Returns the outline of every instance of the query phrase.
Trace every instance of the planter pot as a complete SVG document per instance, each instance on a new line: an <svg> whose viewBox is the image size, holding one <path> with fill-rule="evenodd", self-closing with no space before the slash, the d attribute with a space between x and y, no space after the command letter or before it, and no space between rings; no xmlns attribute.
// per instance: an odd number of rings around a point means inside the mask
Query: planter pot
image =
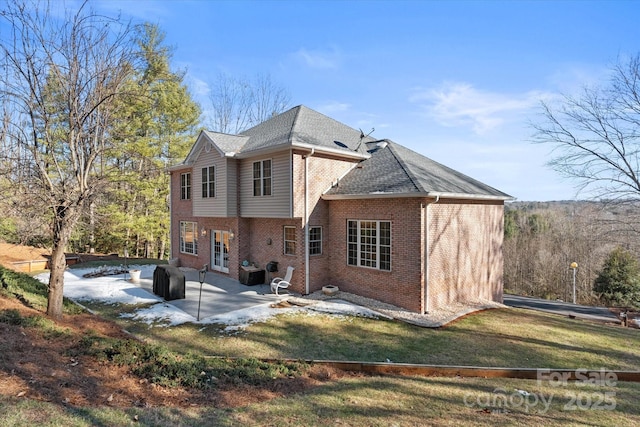
<svg viewBox="0 0 640 427"><path fill-rule="evenodd" d="M129 270L130 280L130 281L134 283L138 283L140 281L141 271L142 270Z"/></svg>
<svg viewBox="0 0 640 427"><path fill-rule="evenodd" d="M339 292L339 288L336 286L330 285L322 287L322 290L325 295L334 295Z"/></svg>

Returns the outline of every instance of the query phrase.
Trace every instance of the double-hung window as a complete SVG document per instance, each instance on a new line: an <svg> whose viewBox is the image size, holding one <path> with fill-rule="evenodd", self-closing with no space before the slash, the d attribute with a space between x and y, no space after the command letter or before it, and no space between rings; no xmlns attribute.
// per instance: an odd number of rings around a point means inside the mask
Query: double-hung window
<svg viewBox="0 0 640 427"><path fill-rule="evenodd" d="M391 271L391 221L352 220L347 220L347 265L366 267L387 271Z"/></svg>
<svg viewBox="0 0 640 427"><path fill-rule="evenodd" d="M318 255L322 254L322 226L311 226L309 229L309 255Z"/></svg>
<svg viewBox="0 0 640 427"><path fill-rule="evenodd" d="M259 161L253 163L253 196L270 196L272 193L272 163L270 159Z"/></svg>
<svg viewBox="0 0 640 427"><path fill-rule="evenodd" d="M197 249L198 243L197 236L197 223L188 221L180 221L180 252L195 255L197 255Z"/></svg>
<svg viewBox="0 0 640 427"><path fill-rule="evenodd" d="M182 173L181 176L181 200L186 200L191 199L191 173Z"/></svg>
<svg viewBox="0 0 640 427"><path fill-rule="evenodd" d="M215 167L213 166L202 168L202 198L211 198L215 197Z"/></svg>
<svg viewBox="0 0 640 427"><path fill-rule="evenodd" d="M287 255L296 255L296 227L290 226L285 226L284 229L283 241L284 245L283 252Z"/></svg>

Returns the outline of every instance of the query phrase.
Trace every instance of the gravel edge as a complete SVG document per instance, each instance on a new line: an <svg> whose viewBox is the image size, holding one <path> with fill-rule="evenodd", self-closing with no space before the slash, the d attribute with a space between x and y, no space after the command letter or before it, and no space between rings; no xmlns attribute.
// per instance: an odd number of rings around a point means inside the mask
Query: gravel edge
<svg viewBox="0 0 640 427"><path fill-rule="evenodd" d="M427 314L421 314L414 312L386 303L373 299L349 293L343 291L339 291L332 295L326 295L321 291L317 291L306 296L298 297L293 296L287 299L293 304L306 305L312 304L313 301L342 300L374 310L394 319L418 326L430 328L439 328L461 317L474 312L490 309L499 308L508 308L506 305L492 301L484 300L453 304L443 309L432 310Z"/></svg>

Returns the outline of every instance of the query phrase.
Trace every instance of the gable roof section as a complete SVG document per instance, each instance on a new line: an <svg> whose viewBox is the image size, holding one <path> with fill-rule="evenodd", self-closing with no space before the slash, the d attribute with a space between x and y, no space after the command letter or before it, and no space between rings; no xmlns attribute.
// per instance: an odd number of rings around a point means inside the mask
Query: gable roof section
<svg viewBox="0 0 640 427"><path fill-rule="evenodd" d="M361 137L361 132L304 106L297 106L239 134L250 138L241 150L238 157L249 157L264 152L286 148L313 149L327 153L350 158L364 159L369 157L365 143L374 139L369 137Z"/></svg>
<svg viewBox="0 0 640 427"><path fill-rule="evenodd" d="M215 149L222 157L233 157L246 143L249 138L246 136L226 134L222 133L203 130L200 133L189 153L183 162L168 169L175 170L183 168L194 163L202 150L208 150Z"/></svg>
<svg viewBox="0 0 640 427"><path fill-rule="evenodd" d="M424 196L454 198L508 200L512 197L496 189L432 160L394 142L386 140L379 146L374 146L371 158L361 162L341 179L338 184L329 189L322 197L328 200L339 199L385 197L417 197Z"/></svg>
<svg viewBox="0 0 640 427"><path fill-rule="evenodd" d="M236 153L242 150L249 138L241 135L234 135L216 132L208 131L202 131L213 143L218 149L228 157L232 157Z"/></svg>
<svg viewBox="0 0 640 427"><path fill-rule="evenodd" d="M203 149L216 149L222 156L236 158L246 158L282 150L298 148L309 151L313 150L340 157L361 160L370 157L365 145L374 139L361 135L361 132L307 107L300 105L280 114L237 135L208 131L201 131L191 150L183 162L168 169L177 170L193 164Z"/></svg>

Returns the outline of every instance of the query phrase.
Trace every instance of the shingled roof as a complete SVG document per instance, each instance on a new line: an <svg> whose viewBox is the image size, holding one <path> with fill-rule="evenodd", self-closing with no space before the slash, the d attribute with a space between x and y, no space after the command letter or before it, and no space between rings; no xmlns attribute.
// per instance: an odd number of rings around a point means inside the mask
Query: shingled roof
<svg viewBox="0 0 640 427"><path fill-rule="evenodd" d="M298 148L308 150L312 149L341 157L353 159L365 159L369 157L366 146L374 138L362 136L361 132L307 107L301 105L292 108L236 135L210 131L202 131L191 150L183 162L170 168L176 170L193 163L202 149L208 149L212 146L226 157L245 158L285 149Z"/></svg>
<svg viewBox="0 0 640 427"><path fill-rule="evenodd" d="M361 132L307 107L300 105L274 117L239 134L250 137L240 152L243 155L250 155L254 152L272 148L283 148L287 147L310 148L333 152L351 157L368 158L365 143L374 139L370 137L361 137Z"/></svg>
<svg viewBox="0 0 640 427"><path fill-rule="evenodd" d="M372 157L361 162L322 196L326 199L336 199L374 197L400 197L434 196L453 198L465 198L507 200L513 198L507 194L430 159L403 146L388 140L385 140L367 144Z"/></svg>
<svg viewBox="0 0 640 427"><path fill-rule="evenodd" d="M236 135L205 131L201 133L182 165L193 162L201 149L209 147L210 142L224 156L234 158L246 158L286 149L297 148L322 152L359 161L357 165L334 186L322 196L326 199L361 198L366 197L410 197L431 196L507 200L513 197L432 160L401 145L388 140L377 141L346 125L304 106L300 105ZM180 164L171 169L179 169Z"/></svg>

